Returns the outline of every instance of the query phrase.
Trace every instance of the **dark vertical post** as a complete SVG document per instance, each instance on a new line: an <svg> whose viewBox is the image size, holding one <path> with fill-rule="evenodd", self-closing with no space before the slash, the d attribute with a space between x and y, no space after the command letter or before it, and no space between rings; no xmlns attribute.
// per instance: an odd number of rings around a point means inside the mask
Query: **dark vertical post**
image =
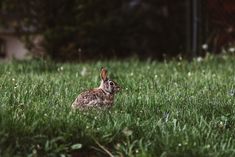
<svg viewBox="0 0 235 157"><path fill-rule="evenodd" d="M201 54L201 52L200 44L201 46L204 39L203 34L203 27L204 27L202 22L204 22L203 19L203 11L202 0L187 0L185 1L186 7L186 50L190 59L196 57Z"/></svg>
<svg viewBox="0 0 235 157"><path fill-rule="evenodd" d="M195 57L197 56L198 46L198 40L199 26L198 21L199 23L198 14L198 6L199 8L198 1L200 0L192 0L192 55L190 56Z"/></svg>
<svg viewBox="0 0 235 157"><path fill-rule="evenodd" d="M191 50L192 52L192 12L191 14L192 3L191 5L192 0L185 0L185 18L186 18L185 22L186 26L185 27L186 29L185 36L186 34L185 39L187 40L185 40L187 56L191 58L192 57L191 52L192 54Z"/></svg>

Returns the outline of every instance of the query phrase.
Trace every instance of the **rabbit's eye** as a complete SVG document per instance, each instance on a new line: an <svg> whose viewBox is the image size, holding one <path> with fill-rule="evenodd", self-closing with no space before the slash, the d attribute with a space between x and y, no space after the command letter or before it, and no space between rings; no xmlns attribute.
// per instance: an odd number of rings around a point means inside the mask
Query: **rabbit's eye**
<svg viewBox="0 0 235 157"><path fill-rule="evenodd" d="M111 86L115 84L112 82L109 83Z"/></svg>

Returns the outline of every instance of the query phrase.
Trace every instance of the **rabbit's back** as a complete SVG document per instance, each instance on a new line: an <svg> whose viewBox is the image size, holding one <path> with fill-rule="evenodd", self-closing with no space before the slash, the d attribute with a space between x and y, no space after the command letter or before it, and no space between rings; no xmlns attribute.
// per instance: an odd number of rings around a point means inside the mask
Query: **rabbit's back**
<svg viewBox="0 0 235 157"><path fill-rule="evenodd" d="M77 97L72 105L73 108L77 108L96 107L111 107L113 104L113 99L114 101L113 95L109 94L105 92L101 89L91 89L93 90L86 91L82 93Z"/></svg>

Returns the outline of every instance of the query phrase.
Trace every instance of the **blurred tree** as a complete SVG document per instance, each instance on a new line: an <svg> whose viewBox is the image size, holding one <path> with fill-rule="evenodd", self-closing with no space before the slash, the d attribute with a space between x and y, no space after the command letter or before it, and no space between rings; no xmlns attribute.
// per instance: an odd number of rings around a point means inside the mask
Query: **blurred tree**
<svg viewBox="0 0 235 157"><path fill-rule="evenodd" d="M133 54L141 56L163 57L165 55L169 56L176 55L184 50L185 46L185 13L185 0L175 0L173 4L171 0L130 0L126 1L122 0L115 0L111 1L105 0L59 0L55 1L51 0L25 0L20 2L17 0L1 0L0 5L2 14L11 15L16 18L15 27L17 31L27 31L39 32L43 34L45 38L45 47L50 57L57 59L76 59L104 57L120 56L124 57ZM9 22L9 18L5 18L5 23Z"/></svg>

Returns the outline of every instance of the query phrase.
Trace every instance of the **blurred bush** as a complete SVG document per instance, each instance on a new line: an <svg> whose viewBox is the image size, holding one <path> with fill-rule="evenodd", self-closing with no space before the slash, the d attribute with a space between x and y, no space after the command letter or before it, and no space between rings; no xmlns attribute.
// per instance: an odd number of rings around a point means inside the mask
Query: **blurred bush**
<svg viewBox="0 0 235 157"><path fill-rule="evenodd" d="M48 54L52 59L67 60L81 60L89 58L112 57L126 57L134 54L141 57L154 57L161 58L165 56L174 56L180 53L184 52L186 36L185 0L176 0L173 2L169 0L119 0L57 0L25 0L20 2L17 0L1 0L0 5L2 14L9 15L16 21L14 27L18 31L29 31L29 33L41 33L45 38L44 46ZM2 21L9 23L10 18L6 18ZM29 42L30 40L25 40Z"/></svg>

